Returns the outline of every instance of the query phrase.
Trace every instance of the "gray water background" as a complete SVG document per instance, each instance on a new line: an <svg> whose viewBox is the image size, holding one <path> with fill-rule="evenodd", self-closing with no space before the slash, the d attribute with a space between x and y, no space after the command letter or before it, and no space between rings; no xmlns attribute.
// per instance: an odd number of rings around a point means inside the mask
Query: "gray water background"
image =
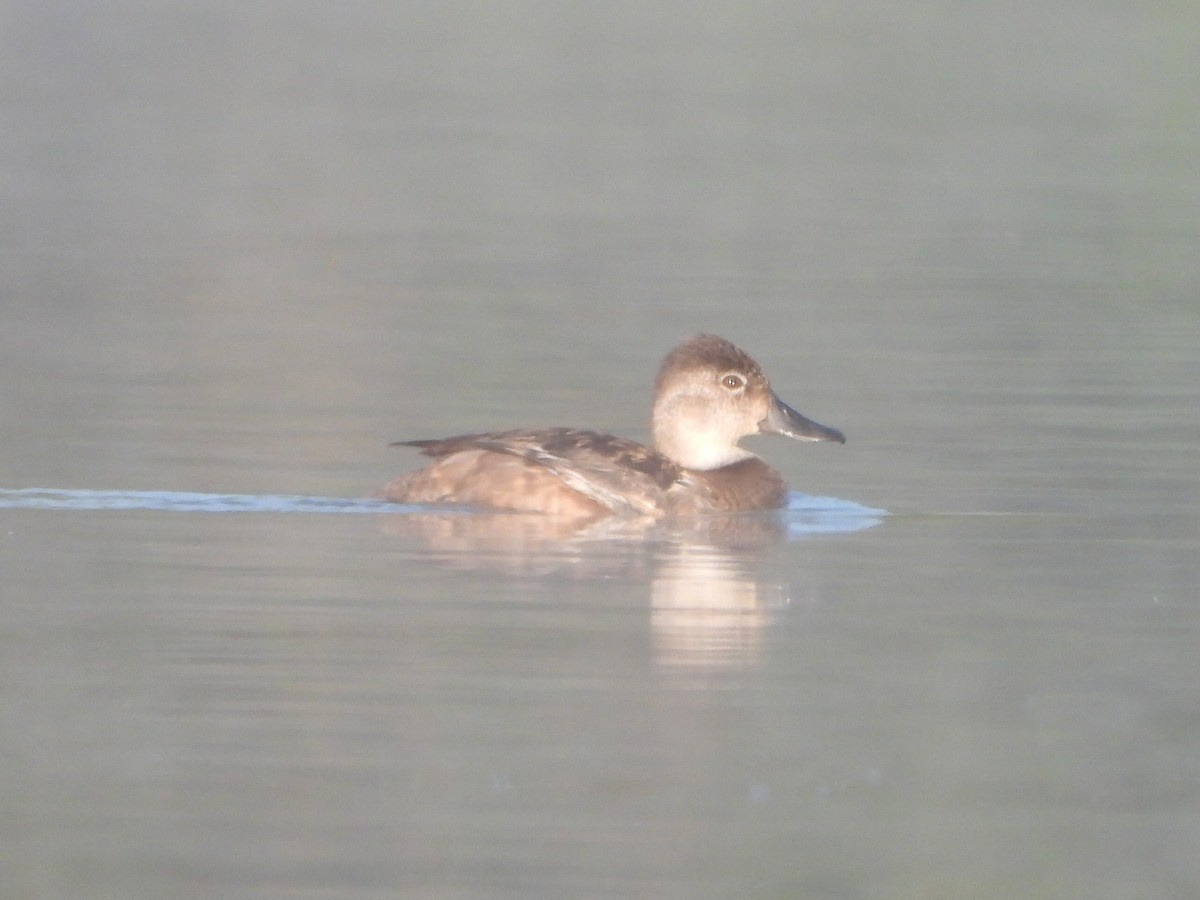
<svg viewBox="0 0 1200 900"><path fill-rule="evenodd" d="M1200 892L1200 68L1200 10L1190 5L978 4L104 3L0 5L0 488L357 498L418 460L387 441L519 425L583 425L646 439L649 387L660 356L685 333L717 331L756 355L787 402L848 434L846 447L754 441L798 491L889 511L874 527L827 534L768 526L743 534L577 536L486 519L306 514L306 510L0 508L0 893L9 898L78 897L1191 897Z"/></svg>

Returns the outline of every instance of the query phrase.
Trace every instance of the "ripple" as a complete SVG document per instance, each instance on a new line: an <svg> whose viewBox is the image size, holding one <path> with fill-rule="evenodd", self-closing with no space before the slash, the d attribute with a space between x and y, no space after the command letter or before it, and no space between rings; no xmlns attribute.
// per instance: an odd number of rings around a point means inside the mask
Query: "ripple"
<svg viewBox="0 0 1200 900"><path fill-rule="evenodd" d="M43 488L0 489L0 508L58 510L155 510L176 512L251 513L430 513L430 508L364 498L338 498L289 495L226 494L170 491L79 490ZM887 515L886 511L836 498L813 496L792 492L786 507L779 513L790 535L852 532L875 526ZM437 511L444 514L450 512L444 508Z"/></svg>
<svg viewBox="0 0 1200 900"><path fill-rule="evenodd" d="M787 504L781 513L790 537L812 534L829 533L846 533L863 530L878 525L888 514L886 510L868 507L852 501L829 497L813 496L790 491Z"/></svg>
<svg viewBox="0 0 1200 900"><path fill-rule="evenodd" d="M159 491L80 490L33 488L17 489L0 489L0 508L75 510L155 510L181 512L239 512L370 513L402 510L406 507L380 500L335 498L292 495L257 495Z"/></svg>

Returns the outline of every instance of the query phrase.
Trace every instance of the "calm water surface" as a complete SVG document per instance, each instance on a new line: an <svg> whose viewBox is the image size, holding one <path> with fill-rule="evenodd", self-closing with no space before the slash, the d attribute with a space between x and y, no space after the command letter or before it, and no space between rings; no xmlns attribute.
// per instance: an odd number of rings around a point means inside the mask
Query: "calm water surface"
<svg viewBox="0 0 1200 900"><path fill-rule="evenodd" d="M1103 11L1081 4L985 10L952 2L900 9L435 4L361 9L124 2L81 12L46 3L9 9L0 41L0 423L0 892L5 898L332 897L1184 898L1200 893L1200 467L1200 183L1195 10ZM848 434L846 447L753 441L802 494L788 513L650 531L623 524L581 532L526 517L413 512L358 500L417 459L387 441L514 425L582 425L645 439L649 387L660 356L686 332L721 332L756 355L787 402Z"/></svg>

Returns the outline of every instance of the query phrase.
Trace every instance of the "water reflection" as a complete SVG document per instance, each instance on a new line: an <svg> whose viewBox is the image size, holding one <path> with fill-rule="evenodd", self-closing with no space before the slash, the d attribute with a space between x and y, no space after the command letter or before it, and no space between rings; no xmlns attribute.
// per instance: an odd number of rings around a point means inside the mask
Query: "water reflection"
<svg viewBox="0 0 1200 900"><path fill-rule="evenodd" d="M758 660L764 629L783 592L783 586L758 579L753 563L766 548L786 539L787 530L781 517L720 516L672 527L650 519L606 519L586 525L539 515L410 512L389 518L385 526L389 533L420 539L423 559L452 568L496 571L509 576L570 579L620 578L638 586L647 585L655 660L665 666L705 669L750 665Z"/></svg>
<svg viewBox="0 0 1200 900"><path fill-rule="evenodd" d="M788 602L784 585L755 578L752 567L744 564L736 555L711 547L683 544L675 555L664 559L651 583L650 600L653 648L658 663L671 667L701 670L733 668L755 664L760 658L763 635L774 611Z"/></svg>
<svg viewBox="0 0 1200 900"><path fill-rule="evenodd" d="M496 571L512 577L621 578L647 585L653 646L658 663L677 669L705 670L753 665L759 660L764 632L775 611L788 604L786 585L763 577L759 564L769 547L810 535L858 531L878 524L885 513L844 501L795 495L787 510L765 513L706 516L682 522L613 518L584 522L536 515L423 510L409 506L402 515L389 516L384 526L389 533L421 541L421 557L433 563L460 569Z"/></svg>

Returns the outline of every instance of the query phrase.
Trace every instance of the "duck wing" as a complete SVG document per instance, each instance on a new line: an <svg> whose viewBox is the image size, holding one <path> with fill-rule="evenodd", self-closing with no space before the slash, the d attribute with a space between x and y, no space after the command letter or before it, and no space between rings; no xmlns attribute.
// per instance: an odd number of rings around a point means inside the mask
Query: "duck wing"
<svg viewBox="0 0 1200 900"><path fill-rule="evenodd" d="M395 444L418 448L424 455L437 458L468 450L483 450L523 458L546 468L572 489L594 500L615 513L660 516L666 507L666 492L683 477L680 467L654 450L631 440L593 431L567 428L551 429L481 433L427 440L402 441Z"/></svg>

